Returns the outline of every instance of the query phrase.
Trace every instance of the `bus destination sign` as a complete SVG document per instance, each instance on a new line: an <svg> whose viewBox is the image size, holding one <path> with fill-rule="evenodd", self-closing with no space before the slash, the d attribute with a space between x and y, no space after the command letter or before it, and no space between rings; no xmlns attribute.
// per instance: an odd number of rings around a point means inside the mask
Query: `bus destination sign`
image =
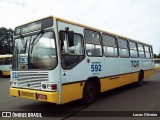
<svg viewBox="0 0 160 120"><path fill-rule="evenodd" d="M36 23L32 23L32 24L26 27L22 28L22 33L27 33L31 31L38 30L42 29L41 28L41 23L37 24Z"/></svg>
<svg viewBox="0 0 160 120"><path fill-rule="evenodd" d="M54 18L50 17L48 18L47 18L33 22L20 26L15 28L14 33L15 36L27 33L32 32L38 30L40 30L54 26L53 25L53 19Z"/></svg>

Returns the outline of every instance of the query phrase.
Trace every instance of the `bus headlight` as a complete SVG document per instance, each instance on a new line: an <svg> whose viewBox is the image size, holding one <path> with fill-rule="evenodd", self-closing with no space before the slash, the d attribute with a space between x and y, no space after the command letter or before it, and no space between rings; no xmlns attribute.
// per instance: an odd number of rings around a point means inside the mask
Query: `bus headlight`
<svg viewBox="0 0 160 120"><path fill-rule="evenodd" d="M45 89L46 89L46 84L42 84L42 88Z"/></svg>
<svg viewBox="0 0 160 120"><path fill-rule="evenodd" d="M15 81L12 81L12 79L10 82L10 86L13 87L17 87L17 83L19 82Z"/></svg>
<svg viewBox="0 0 160 120"><path fill-rule="evenodd" d="M42 83L41 86L43 90L54 91L58 90L57 89L57 84L55 83Z"/></svg>
<svg viewBox="0 0 160 120"><path fill-rule="evenodd" d="M17 81L13 81L13 86L17 86Z"/></svg>

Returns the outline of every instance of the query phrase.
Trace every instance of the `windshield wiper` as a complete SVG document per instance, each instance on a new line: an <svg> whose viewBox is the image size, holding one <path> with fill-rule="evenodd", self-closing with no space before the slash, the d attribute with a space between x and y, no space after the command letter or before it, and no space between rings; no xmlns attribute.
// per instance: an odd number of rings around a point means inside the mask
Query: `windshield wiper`
<svg viewBox="0 0 160 120"><path fill-rule="evenodd" d="M44 30L41 30L33 40L31 44L32 45L31 48L31 55L32 53L33 49L33 45L34 47L39 40L40 40L44 33ZM39 39L38 40L38 38L39 38Z"/></svg>
<svg viewBox="0 0 160 120"><path fill-rule="evenodd" d="M31 45L33 45L34 46L39 40L43 36L44 32L42 29L37 35L37 36L34 38L34 40L32 41ZM37 39L39 37L39 39ZM39 36L40 36L40 37ZM37 40L37 41L36 41ZM35 41L36 41L36 42Z"/></svg>

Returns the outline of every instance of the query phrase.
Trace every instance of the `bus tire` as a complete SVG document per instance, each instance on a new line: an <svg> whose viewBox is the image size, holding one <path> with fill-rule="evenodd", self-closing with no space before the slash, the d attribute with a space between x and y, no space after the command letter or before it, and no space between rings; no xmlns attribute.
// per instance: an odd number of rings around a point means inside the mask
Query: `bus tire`
<svg viewBox="0 0 160 120"><path fill-rule="evenodd" d="M83 90L82 104L84 105L88 105L94 102L96 98L97 94L96 85L94 81L89 80L89 81L86 82Z"/></svg>
<svg viewBox="0 0 160 120"><path fill-rule="evenodd" d="M138 76L138 80L136 84L136 86L141 87L143 84L144 75L143 71L140 71Z"/></svg>

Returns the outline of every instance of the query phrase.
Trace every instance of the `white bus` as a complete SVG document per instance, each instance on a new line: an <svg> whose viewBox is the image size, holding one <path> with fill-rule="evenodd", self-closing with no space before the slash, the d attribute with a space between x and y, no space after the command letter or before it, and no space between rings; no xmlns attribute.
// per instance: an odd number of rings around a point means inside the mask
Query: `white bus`
<svg viewBox="0 0 160 120"><path fill-rule="evenodd" d="M0 55L0 77L7 76L11 75L10 74L10 71L12 66L11 62L12 64L12 55L11 54L8 54L4 55Z"/></svg>
<svg viewBox="0 0 160 120"><path fill-rule="evenodd" d="M14 31L14 41L13 64L11 78L10 95L13 96L54 103L59 104L63 104L74 100L81 99L86 104L92 103L95 99L97 94L109 90L132 83L136 83L139 87L143 84L143 79L150 77L154 72L154 64L152 46L148 44L133 40L129 38L118 35L94 28L84 25L62 19L57 17L51 16L16 27Z"/></svg>

